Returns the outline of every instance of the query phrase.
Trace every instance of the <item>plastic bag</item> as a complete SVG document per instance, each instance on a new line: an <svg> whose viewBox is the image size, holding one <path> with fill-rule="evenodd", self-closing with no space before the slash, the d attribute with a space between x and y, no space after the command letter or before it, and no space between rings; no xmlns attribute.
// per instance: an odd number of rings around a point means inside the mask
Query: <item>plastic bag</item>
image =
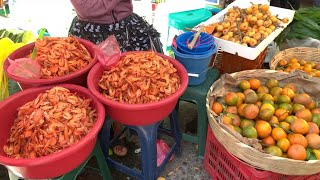
<svg viewBox="0 0 320 180"><path fill-rule="evenodd" d="M41 75L41 68L40 64L36 61L35 61L30 58L18 58L20 59L11 60L9 59L10 64L7 70L9 74L16 76L25 78L30 79L40 79Z"/></svg>
<svg viewBox="0 0 320 180"><path fill-rule="evenodd" d="M157 143L157 166L158 168L166 157L170 150L169 146L162 140L159 140L158 138ZM174 157L174 153L170 159L170 162Z"/></svg>
<svg viewBox="0 0 320 180"><path fill-rule="evenodd" d="M288 45L290 48L297 47L309 47L320 48L320 41L316 39L312 38L300 39L293 38L295 39L288 40L288 39L286 40L288 44Z"/></svg>
<svg viewBox="0 0 320 180"><path fill-rule="evenodd" d="M116 65L116 64L120 59L121 53L120 48L118 44L117 40L114 35L110 35L106 40L98 44L97 44L95 48L98 59L105 69L109 70Z"/></svg>

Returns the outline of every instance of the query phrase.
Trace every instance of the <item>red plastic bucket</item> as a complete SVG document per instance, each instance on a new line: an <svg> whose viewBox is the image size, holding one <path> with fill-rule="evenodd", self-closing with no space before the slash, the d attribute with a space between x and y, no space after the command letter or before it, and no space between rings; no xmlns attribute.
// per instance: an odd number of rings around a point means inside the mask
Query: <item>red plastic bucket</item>
<svg viewBox="0 0 320 180"><path fill-rule="evenodd" d="M31 43L20 48L16 50L8 56L4 63L4 69L7 76L11 79L19 83L22 89L27 89L32 87L36 87L55 84L62 83L74 84L86 87L86 79L89 71L98 61L97 57L96 56L94 48L94 44L87 40L81 39L82 38L77 38L82 45L86 48L93 58L94 58L92 62L90 63L84 68L76 72L60 77L53 78L51 79L28 79L11 75L7 72L7 69L10 64L8 60L9 57L12 60L20 58L27 57L32 51L34 47L35 43Z"/></svg>
<svg viewBox="0 0 320 180"><path fill-rule="evenodd" d="M155 53L164 58L169 60L177 70L177 72L181 80L181 85L179 89L175 93L171 95L166 98L154 103L138 104L130 104L122 103L108 99L101 94L101 90L98 85L98 83L102 75L104 70L102 65L98 62L90 71L87 80L88 87L93 94L101 102L105 105L107 114L114 120L127 125L133 125L140 126L149 125L158 122L162 120L170 114L173 110L180 96L183 94L187 87L188 83L188 75L186 70L183 65L176 60L172 58L159 53ZM133 52L122 53L122 56L126 56L126 54ZM140 53L144 51L138 51L135 53Z"/></svg>
<svg viewBox="0 0 320 180"><path fill-rule="evenodd" d="M57 177L65 174L76 168L88 158L94 147L97 139L97 135L104 122L105 116L105 110L102 104L92 95L88 89L80 86L69 84L61 84L60 86L67 88L72 92L76 92L77 94L86 98L91 98L92 100L90 106L94 109L96 109L97 115L97 121L89 133L78 142L67 148L59 152L48 155L43 157L31 159L15 159L7 157L3 150L3 147L6 143L7 138L9 137L9 133L14 121L17 116L17 109L27 102L36 98L38 94L50 89L55 86L46 86L28 89L17 93L11 96L0 103L0 164L3 165L15 174L21 177L31 179L45 179Z"/></svg>

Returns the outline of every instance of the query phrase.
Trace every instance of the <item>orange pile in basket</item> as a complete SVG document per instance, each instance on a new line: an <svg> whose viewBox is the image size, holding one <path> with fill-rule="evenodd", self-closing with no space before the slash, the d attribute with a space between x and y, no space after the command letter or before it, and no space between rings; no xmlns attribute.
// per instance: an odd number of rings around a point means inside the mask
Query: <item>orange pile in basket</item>
<svg viewBox="0 0 320 180"><path fill-rule="evenodd" d="M320 138L319 134L320 118L320 109L315 101L307 93L299 93L296 86L290 82L280 87L277 79L268 79L264 85L257 79L241 80L238 86L239 92L227 92L223 98L219 99L212 104L212 111L221 117L221 122L233 130L239 133L244 137L258 139L263 148L264 152L276 156L284 157L299 160L320 160Z"/></svg>
<svg viewBox="0 0 320 180"><path fill-rule="evenodd" d="M298 60L297 58L292 58L288 60L285 59L281 59L278 63L278 65L277 70L280 71L290 72L294 70L301 70L306 72L311 76L320 77L320 63L316 62L306 61L302 59Z"/></svg>
<svg viewBox="0 0 320 180"><path fill-rule="evenodd" d="M10 131L10 136L6 144L3 148L5 153L10 157L15 158L34 158L48 155L55 152L58 152L68 147L77 142L87 134L92 128L96 120L97 115L95 110L93 110L90 106L91 99L84 99L76 94L71 92L67 89L62 87L55 87L43 93L39 94L37 98L25 104L18 109L17 117Z"/></svg>
<svg viewBox="0 0 320 180"><path fill-rule="evenodd" d="M40 63L41 69L41 79L48 79L56 77L60 77L77 71L87 66L93 59L87 49L74 37L66 37L62 38L54 37L44 37L43 40L39 40L39 39L35 42L36 52L35 60Z"/></svg>
<svg viewBox="0 0 320 180"><path fill-rule="evenodd" d="M157 55L153 52L140 52L129 54L121 58L120 60L114 68L108 71L104 71L98 85L103 89L103 94L106 98L123 103L136 104L140 104L159 101L176 92L179 88L181 84L179 75L169 60L163 58Z"/></svg>

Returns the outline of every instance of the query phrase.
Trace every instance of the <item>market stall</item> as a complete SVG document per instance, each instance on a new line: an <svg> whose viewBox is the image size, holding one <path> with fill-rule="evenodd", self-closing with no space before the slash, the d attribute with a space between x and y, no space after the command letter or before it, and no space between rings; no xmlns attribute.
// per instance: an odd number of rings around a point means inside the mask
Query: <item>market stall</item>
<svg viewBox="0 0 320 180"><path fill-rule="evenodd" d="M153 42L151 50L122 52L115 36L110 36L103 42L96 44L82 38L71 36L60 37L56 32L51 33L50 28L59 28L48 22L44 23L48 29L38 27L28 30L9 28L0 29L0 123L0 162L9 172L11 178L38 179L75 179L81 172L85 172L93 166L99 173L95 176L104 179L117 179L133 178L145 180L182 179L179 173L182 166L171 166L176 163L191 165L194 171L181 172L194 179L320 179L320 108L318 95L320 90L320 48L315 45L320 38L319 8L293 10L270 6L267 1L255 0L245 1L237 0L213 13L202 5L193 8L185 6L180 8L186 11L168 14L169 24L183 30L168 39L170 56L156 52ZM127 165L133 162L113 153L112 146L120 141L124 133L129 138L136 137L135 148L128 153L126 157L137 156L134 167ZM193 128L197 130L192 134L182 130L181 125L184 120L180 115L186 111L182 102L190 102L195 105L192 114L197 120ZM312 43L308 43L308 47L297 47L279 50L280 43L302 41L306 43L308 38L312 38ZM122 130L119 135L114 133L114 122L123 124ZM9 81L18 84L18 92L9 92ZM271 44L275 44L278 52L271 54ZM206 172L205 176L197 176L202 170ZM271 57L266 68L266 56ZM97 163L91 163L92 157L96 157ZM68 24L72 16L68 16Z"/></svg>

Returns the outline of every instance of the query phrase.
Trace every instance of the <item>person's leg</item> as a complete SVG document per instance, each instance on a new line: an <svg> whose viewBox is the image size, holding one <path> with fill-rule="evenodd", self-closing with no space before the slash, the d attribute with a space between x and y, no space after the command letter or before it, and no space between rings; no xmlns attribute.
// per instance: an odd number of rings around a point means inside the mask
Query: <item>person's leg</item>
<svg viewBox="0 0 320 180"><path fill-rule="evenodd" d="M120 123L116 122L113 123L113 128L114 136L116 136L120 135L118 142L116 144L113 148L113 152L118 156L125 156L127 153L127 148L125 146L125 133L121 134L120 136L121 131L122 133L123 127L124 126Z"/></svg>

